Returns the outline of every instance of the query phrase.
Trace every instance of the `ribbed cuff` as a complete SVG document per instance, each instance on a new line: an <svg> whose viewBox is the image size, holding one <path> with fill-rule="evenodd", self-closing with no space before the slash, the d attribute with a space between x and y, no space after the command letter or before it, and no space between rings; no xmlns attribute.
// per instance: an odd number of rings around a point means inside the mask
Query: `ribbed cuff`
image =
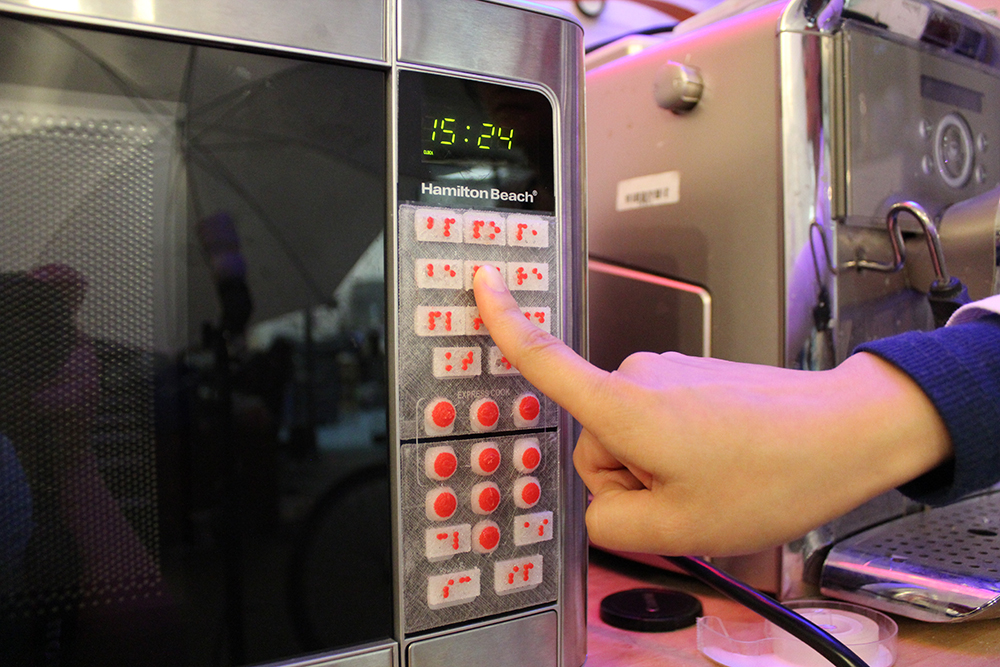
<svg viewBox="0 0 1000 667"><path fill-rule="evenodd" d="M1000 315L927 332L910 332L860 345L854 351L875 354L896 366L912 378L931 400L944 422L951 438L954 454L953 460L900 487L900 491L917 501L933 505L946 504L997 482L1000 477Z"/></svg>

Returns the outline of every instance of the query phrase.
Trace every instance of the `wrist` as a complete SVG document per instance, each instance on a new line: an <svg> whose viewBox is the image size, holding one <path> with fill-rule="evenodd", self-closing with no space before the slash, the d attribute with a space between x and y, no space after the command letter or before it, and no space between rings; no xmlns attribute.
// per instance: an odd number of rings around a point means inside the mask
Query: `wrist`
<svg viewBox="0 0 1000 667"><path fill-rule="evenodd" d="M833 371L842 385L838 393L848 404L847 409L862 418L844 421L859 430L853 434L858 467L871 473L868 494L872 496L904 484L936 468L949 460L952 455L951 441L946 425L931 400L911 377L896 366L874 354L860 352L850 357Z"/></svg>

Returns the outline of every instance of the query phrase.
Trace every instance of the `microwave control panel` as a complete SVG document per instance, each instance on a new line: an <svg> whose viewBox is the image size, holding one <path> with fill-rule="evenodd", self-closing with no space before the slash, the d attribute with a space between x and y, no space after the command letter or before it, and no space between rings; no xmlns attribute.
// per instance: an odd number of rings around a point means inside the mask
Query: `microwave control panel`
<svg viewBox="0 0 1000 667"><path fill-rule="evenodd" d="M398 208L398 311L397 315L403 592L405 631L412 633L556 601L559 586L559 449L557 407L523 378L493 342L476 307L471 281L485 264L499 268L528 322L559 336L559 226L551 201L552 110L541 92L406 71L400 78L401 108L420 109L419 119L400 122L401 187ZM420 158L407 161L407 152Z"/></svg>

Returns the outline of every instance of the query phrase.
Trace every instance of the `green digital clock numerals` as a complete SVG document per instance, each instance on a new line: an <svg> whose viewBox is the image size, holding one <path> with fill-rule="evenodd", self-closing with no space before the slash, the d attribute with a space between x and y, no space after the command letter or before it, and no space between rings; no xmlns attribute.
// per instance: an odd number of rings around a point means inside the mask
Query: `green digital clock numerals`
<svg viewBox="0 0 1000 667"><path fill-rule="evenodd" d="M488 150L494 147L503 148L510 150L512 149L513 133L513 129L508 129L506 136L502 127L489 123L482 123L483 133L479 136L477 146L482 149ZM484 133L489 127L489 133ZM499 140L494 144L494 139Z"/></svg>
<svg viewBox="0 0 1000 667"><path fill-rule="evenodd" d="M457 121L453 118L435 118L433 121L433 130L431 136L431 142L443 145L454 145L456 133L449 128ZM440 138L437 137L440 133Z"/></svg>
<svg viewBox="0 0 1000 667"><path fill-rule="evenodd" d="M506 129L492 123L484 122L479 123L479 127L475 131L472 125L461 125L456 118L444 117L442 118L433 118L430 140L431 145L448 146L462 146L471 147L474 142L475 147L481 150L491 150L496 149L513 150L514 129Z"/></svg>

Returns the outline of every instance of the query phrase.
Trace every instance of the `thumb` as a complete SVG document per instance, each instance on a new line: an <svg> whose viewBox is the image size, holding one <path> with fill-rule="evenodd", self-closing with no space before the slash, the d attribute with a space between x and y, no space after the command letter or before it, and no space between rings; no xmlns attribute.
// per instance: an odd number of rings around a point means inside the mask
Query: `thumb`
<svg viewBox="0 0 1000 667"><path fill-rule="evenodd" d="M567 410L585 427L591 428L589 422L599 419L602 411L600 387L609 374L587 362L558 338L538 328L525 318L519 306L507 288L497 267L487 265L480 268L474 276L473 286L479 312L492 338L509 362L532 384L543 393Z"/></svg>

